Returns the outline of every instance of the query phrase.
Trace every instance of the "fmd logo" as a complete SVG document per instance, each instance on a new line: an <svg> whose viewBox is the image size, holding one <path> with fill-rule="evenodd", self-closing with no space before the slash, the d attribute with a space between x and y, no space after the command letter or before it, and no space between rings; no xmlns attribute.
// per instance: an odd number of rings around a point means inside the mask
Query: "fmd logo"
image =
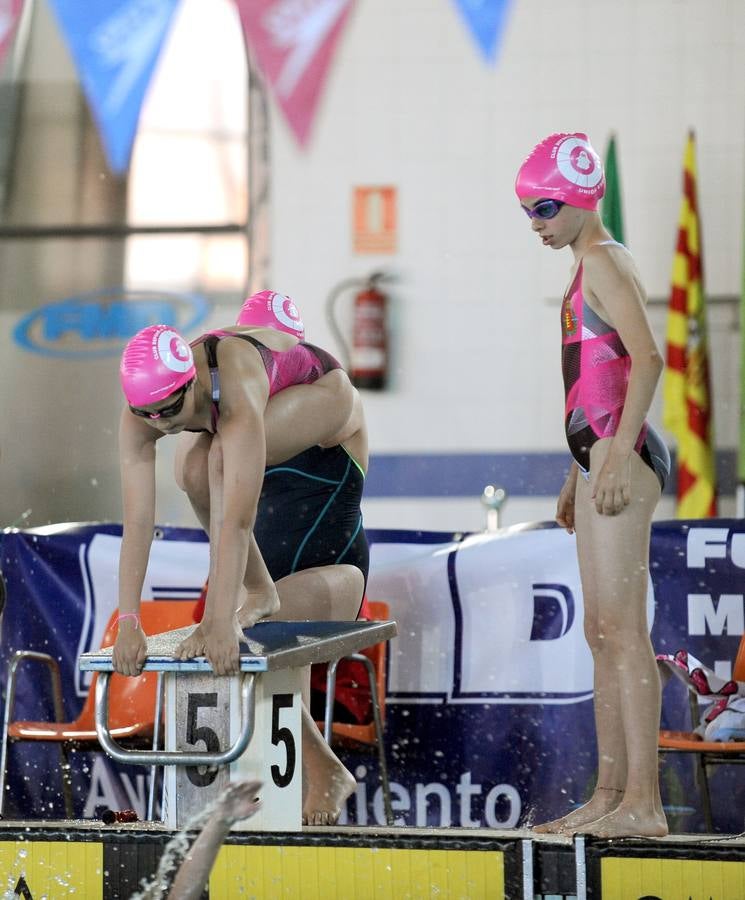
<svg viewBox="0 0 745 900"><path fill-rule="evenodd" d="M172 325L182 332L188 332L205 319L210 307L206 298L197 294L182 294L148 291L128 291L118 288L92 292L46 304L21 319L15 327L13 335L15 342L25 350L48 356L72 359L98 358L117 355L130 337L142 328L159 323Z"/></svg>

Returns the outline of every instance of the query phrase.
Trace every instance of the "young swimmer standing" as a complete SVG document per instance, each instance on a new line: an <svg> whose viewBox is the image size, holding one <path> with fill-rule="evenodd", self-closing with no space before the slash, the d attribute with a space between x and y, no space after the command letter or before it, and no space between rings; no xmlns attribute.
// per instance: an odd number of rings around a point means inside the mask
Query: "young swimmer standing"
<svg viewBox="0 0 745 900"><path fill-rule="evenodd" d="M557 820L536 827L536 832L588 832L604 837L665 835L668 829L659 794L657 744L660 715L660 683L648 629L646 608L651 518L670 468L666 446L645 420L664 364L645 314L646 297L632 256L604 228L597 210L605 185L601 162L584 134L553 134L536 146L517 173L516 192L533 228L545 247L572 249L574 264L561 308L562 362L566 398L565 430L573 462L558 499L556 521L570 533L575 532L584 603L584 630L594 661L594 705L598 752L598 781L588 803Z"/></svg>

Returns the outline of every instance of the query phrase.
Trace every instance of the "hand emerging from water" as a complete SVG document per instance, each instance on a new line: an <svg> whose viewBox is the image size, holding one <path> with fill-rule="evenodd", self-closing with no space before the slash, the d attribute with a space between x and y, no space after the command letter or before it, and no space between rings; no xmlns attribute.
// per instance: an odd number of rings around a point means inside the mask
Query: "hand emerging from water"
<svg viewBox="0 0 745 900"><path fill-rule="evenodd" d="M617 457L609 453L599 471L592 484L592 498L598 513L604 515L618 515L630 502L630 459L626 457Z"/></svg>
<svg viewBox="0 0 745 900"><path fill-rule="evenodd" d="M246 640L234 614L226 623L220 620L208 622L204 620L185 638L177 648L174 655L176 659L185 660L204 655L217 675L233 675L239 673L239 644Z"/></svg>
<svg viewBox="0 0 745 900"><path fill-rule="evenodd" d="M216 814L220 816L225 823L229 825L253 815L262 806L258 795L263 785L261 781L241 780L231 783L220 796L216 804Z"/></svg>

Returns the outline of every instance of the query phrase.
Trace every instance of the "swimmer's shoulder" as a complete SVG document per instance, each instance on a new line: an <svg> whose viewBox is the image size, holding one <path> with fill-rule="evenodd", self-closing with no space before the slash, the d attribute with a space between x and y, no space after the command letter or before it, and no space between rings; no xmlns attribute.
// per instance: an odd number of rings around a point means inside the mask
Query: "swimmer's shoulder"
<svg viewBox="0 0 745 900"><path fill-rule="evenodd" d="M605 241L594 244L587 249L582 259L585 275L591 278L596 277L604 279L621 276L629 276L638 281L639 273L632 254L624 244L616 241Z"/></svg>
<svg viewBox="0 0 745 900"><path fill-rule="evenodd" d="M585 288L590 299L598 301L601 308L595 310L602 315L603 307L607 305L608 292L614 293L624 285L633 286L641 297L642 302L646 304L646 296L639 271L632 255L626 246L616 241L593 244L586 252L583 258L583 265L585 276Z"/></svg>

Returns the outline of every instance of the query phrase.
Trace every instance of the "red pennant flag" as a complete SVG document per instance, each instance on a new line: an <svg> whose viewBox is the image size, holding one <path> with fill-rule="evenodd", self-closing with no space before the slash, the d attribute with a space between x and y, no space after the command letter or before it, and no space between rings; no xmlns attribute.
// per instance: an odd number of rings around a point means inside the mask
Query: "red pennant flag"
<svg viewBox="0 0 745 900"><path fill-rule="evenodd" d="M16 29L23 7L23 0L0 0L0 65L2 64L14 37Z"/></svg>
<svg viewBox="0 0 745 900"><path fill-rule="evenodd" d="M355 0L305 0L301 3L291 0L236 0L246 42L250 53L265 77L298 141L302 146L307 143L314 115L335 47Z"/></svg>

